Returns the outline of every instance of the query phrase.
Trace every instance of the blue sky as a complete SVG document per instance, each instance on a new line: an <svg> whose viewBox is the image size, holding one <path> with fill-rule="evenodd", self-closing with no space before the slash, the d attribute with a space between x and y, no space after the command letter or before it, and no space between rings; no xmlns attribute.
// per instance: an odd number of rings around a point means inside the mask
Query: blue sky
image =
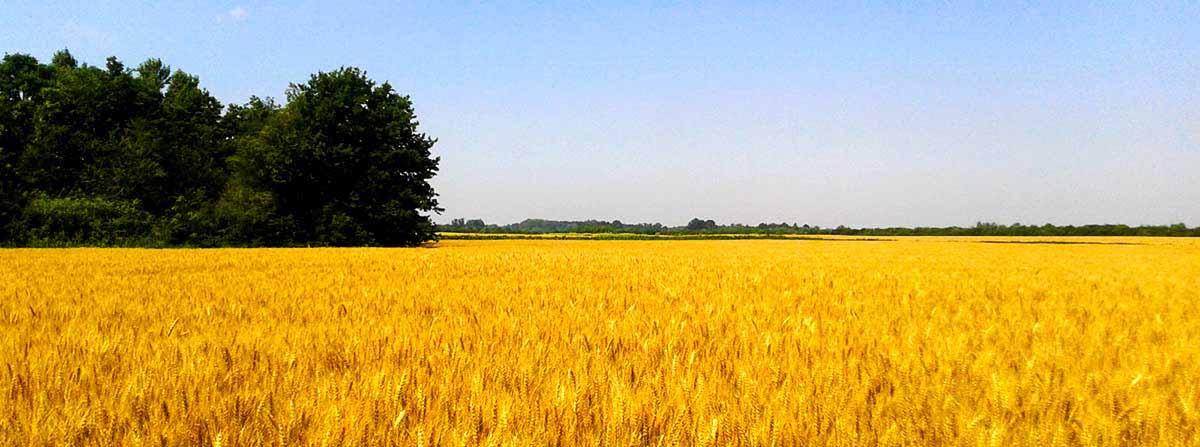
<svg viewBox="0 0 1200 447"><path fill-rule="evenodd" d="M529 2L488 3L334 2L151 2L6 0L0 11L0 51L28 53L44 59L65 46L83 61L98 65L111 54L132 65L152 56L201 77L202 84L224 102L243 102L251 95L281 97L289 82L302 82L313 72L353 64L412 97L424 131L440 140L434 151L443 159L435 184L446 212L435 220L463 217L505 223L531 217L566 219L600 218L680 224L695 216L731 222L787 221L829 226L968 225L978 221L1072 224L1200 222L1200 4L1141 2L1099 3L841 2L837 3Z"/></svg>

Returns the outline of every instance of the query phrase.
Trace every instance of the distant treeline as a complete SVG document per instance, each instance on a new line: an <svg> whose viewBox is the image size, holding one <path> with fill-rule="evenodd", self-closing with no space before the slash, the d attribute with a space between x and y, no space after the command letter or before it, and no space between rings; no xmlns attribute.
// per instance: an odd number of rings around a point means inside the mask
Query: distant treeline
<svg viewBox="0 0 1200 447"><path fill-rule="evenodd" d="M197 77L150 58L131 70L114 57L100 67L80 63L64 49L47 65L26 54L7 54L0 63L0 246L122 245L137 246L417 245L436 236L427 213L440 210L429 182L439 163L429 152L435 141L419 132L409 98L396 93L388 83L377 85L354 67L319 73L287 90L287 104L280 105L269 99L252 98L245 104L223 105L205 90Z"/></svg>
<svg viewBox="0 0 1200 447"><path fill-rule="evenodd" d="M927 227L853 228L842 226L829 228L792 223L762 223L755 225L730 224L722 226L714 221L695 218L684 226L671 227L656 223L627 224L617 220L558 221L539 219L527 219L518 223L504 225L488 224L479 219L453 219L449 225L438 225L438 231L453 232L499 234L503 233L526 234L561 233L618 233L674 235L721 234L812 235L905 236L1127 236L1200 237L1200 227L1190 228L1183 224L1155 226L1131 226L1115 224L1074 226L1003 224L981 222L969 227Z"/></svg>

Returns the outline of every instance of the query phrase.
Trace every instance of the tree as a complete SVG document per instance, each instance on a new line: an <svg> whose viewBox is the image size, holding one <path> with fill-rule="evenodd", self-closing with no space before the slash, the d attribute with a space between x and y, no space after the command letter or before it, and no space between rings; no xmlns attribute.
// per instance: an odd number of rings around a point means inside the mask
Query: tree
<svg viewBox="0 0 1200 447"><path fill-rule="evenodd" d="M687 230L709 230L716 229L719 227L714 220L704 220L697 218L693 218L687 225Z"/></svg>
<svg viewBox="0 0 1200 447"><path fill-rule="evenodd" d="M145 124L138 121L154 114L158 105L143 94L136 79L114 58L109 58L109 71L87 66L68 70L55 70L53 80L41 91L31 135L21 159L21 169L31 188L49 193L53 196L107 194L122 180L113 178L108 168L128 154L123 153L122 141L130 136L132 127ZM144 167L137 166L125 172L141 173Z"/></svg>
<svg viewBox="0 0 1200 447"><path fill-rule="evenodd" d="M265 187L257 185L261 180L255 163L262 161L255 158L263 152L259 146L261 132L282 108L271 99L252 96L245 105L231 104L221 119L222 128L229 137L223 144L227 147L226 152L234 154L227 159L227 179L213 209L215 230L212 235L212 245L264 245L277 244L291 239L276 232L281 226L276 221L274 197Z"/></svg>
<svg viewBox="0 0 1200 447"><path fill-rule="evenodd" d="M136 70L138 74L137 78L147 87L147 93L158 93L161 97L161 91L171 79L171 72L170 67L166 65L159 59L149 59L140 65Z"/></svg>
<svg viewBox="0 0 1200 447"><path fill-rule="evenodd" d="M415 245L434 237L433 224L425 214L441 211L429 181L437 171L438 159L430 155L434 140L419 133L409 98L398 94L387 84L377 85L353 67L315 75L305 84L291 86L284 108L267 99L252 98L247 104L225 108L201 86L197 77L171 68L159 59L149 59L131 70L112 56L101 67L78 63L68 50L61 50L46 65L25 54L5 55L0 65L0 243L261 245L284 244L375 245Z"/></svg>
<svg viewBox="0 0 1200 447"><path fill-rule="evenodd" d="M126 73L124 64L120 62L118 58L114 56L111 56L106 59L106 66L107 74L112 77L116 77Z"/></svg>
<svg viewBox="0 0 1200 447"><path fill-rule="evenodd" d="M51 71L31 56L22 54L8 54L0 62L0 240L11 240L11 227L26 202L26 196L21 192L27 188L20 165L34 128L35 114L43 92L51 79Z"/></svg>
<svg viewBox="0 0 1200 447"><path fill-rule="evenodd" d="M232 154L231 149L223 144L229 135L223 126L221 114L223 107L220 102L199 86L199 79L182 71L175 71L167 81L160 111L160 130L170 144L165 144L160 150L164 163L164 169L171 182L166 189L168 202L173 204L185 195L194 195L203 200L215 199L225 181L225 159Z"/></svg>
<svg viewBox="0 0 1200 447"><path fill-rule="evenodd" d="M316 74L305 84L290 86L287 107L272 115L254 138L241 143L234 164L239 183L271 195L274 219L270 226L276 243L303 244L412 246L434 238L434 225L423 212L441 212L429 181L437 171L439 159L430 154L435 141L419 132L409 97L397 94L388 83L377 85L357 68L346 68Z"/></svg>
<svg viewBox="0 0 1200 447"><path fill-rule="evenodd" d="M77 67L77 61L69 51L68 49L64 49L55 53L52 58L52 65L61 69L73 69Z"/></svg>

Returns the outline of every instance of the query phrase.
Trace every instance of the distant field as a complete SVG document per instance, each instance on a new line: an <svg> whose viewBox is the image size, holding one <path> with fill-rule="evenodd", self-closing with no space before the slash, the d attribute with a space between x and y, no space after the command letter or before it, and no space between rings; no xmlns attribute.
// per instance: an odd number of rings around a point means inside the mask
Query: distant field
<svg viewBox="0 0 1200 447"><path fill-rule="evenodd" d="M0 445L763 445L1200 445L1200 240L1159 238L889 238L865 242L836 237L819 240L698 240L656 241L450 240L416 249L264 249L152 250L136 249L0 250Z"/></svg>
<svg viewBox="0 0 1200 447"><path fill-rule="evenodd" d="M801 240L828 241L902 241L1002 243L1019 244L1078 244L1131 245L1187 243L1188 238L1087 236L1034 236L1012 237L986 236L875 236L829 235L769 234L723 234L719 233L674 235L670 234L612 233L481 233L439 232L438 236L443 240L644 240Z"/></svg>
<svg viewBox="0 0 1200 447"><path fill-rule="evenodd" d="M443 240L502 240L513 239L536 240L737 240L741 239L762 240L784 239L795 240L895 240L889 237L874 237L819 235L759 234L689 234L685 235L626 233L477 233L439 232L438 236Z"/></svg>

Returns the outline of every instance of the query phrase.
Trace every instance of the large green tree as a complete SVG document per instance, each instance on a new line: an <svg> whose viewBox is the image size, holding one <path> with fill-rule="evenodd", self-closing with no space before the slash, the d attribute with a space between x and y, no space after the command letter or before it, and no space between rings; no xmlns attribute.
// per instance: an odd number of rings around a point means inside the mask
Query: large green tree
<svg viewBox="0 0 1200 447"><path fill-rule="evenodd" d="M435 141L419 133L410 101L386 84L378 85L353 67L315 75L307 83L290 87L286 106L258 98L227 108L201 87L198 77L172 68L155 58L131 69L113 56L101 66L82 65L66 50L56 53L48 65L24 54L6 55L0 63L0 244L369 245L416 245L435 236L427 213L440 211L429 179L436 173L438 161L429 151Z"/></svg>
<svg viewBox="0 0 1200 447"><path fill-rule="evenodd" d="M11 240L12 223L18 216L26 200L24 192L27 188L20 169L21 158L34 128L36 110L42 100L42 93L52 79L53 67L42 65L33 57L25 54L7 54L0 63L0 240Z"/></svg>
<svg viewBox="0 0 1200 447"><path fill-rule="evenodd" d="M430 153L436 141L417 131L417 123L409 97L398 94L388 83L376 84L357 68L346 68L314 75L307 83L290 86L287 105L268 119L254 138L242 142L235 164L238 185L270 195L272 221L267 239L275 243L300 244L412 246L434 238L434 227L425 213L441 211L429 181L436 173L439 160Z"/></svg>

